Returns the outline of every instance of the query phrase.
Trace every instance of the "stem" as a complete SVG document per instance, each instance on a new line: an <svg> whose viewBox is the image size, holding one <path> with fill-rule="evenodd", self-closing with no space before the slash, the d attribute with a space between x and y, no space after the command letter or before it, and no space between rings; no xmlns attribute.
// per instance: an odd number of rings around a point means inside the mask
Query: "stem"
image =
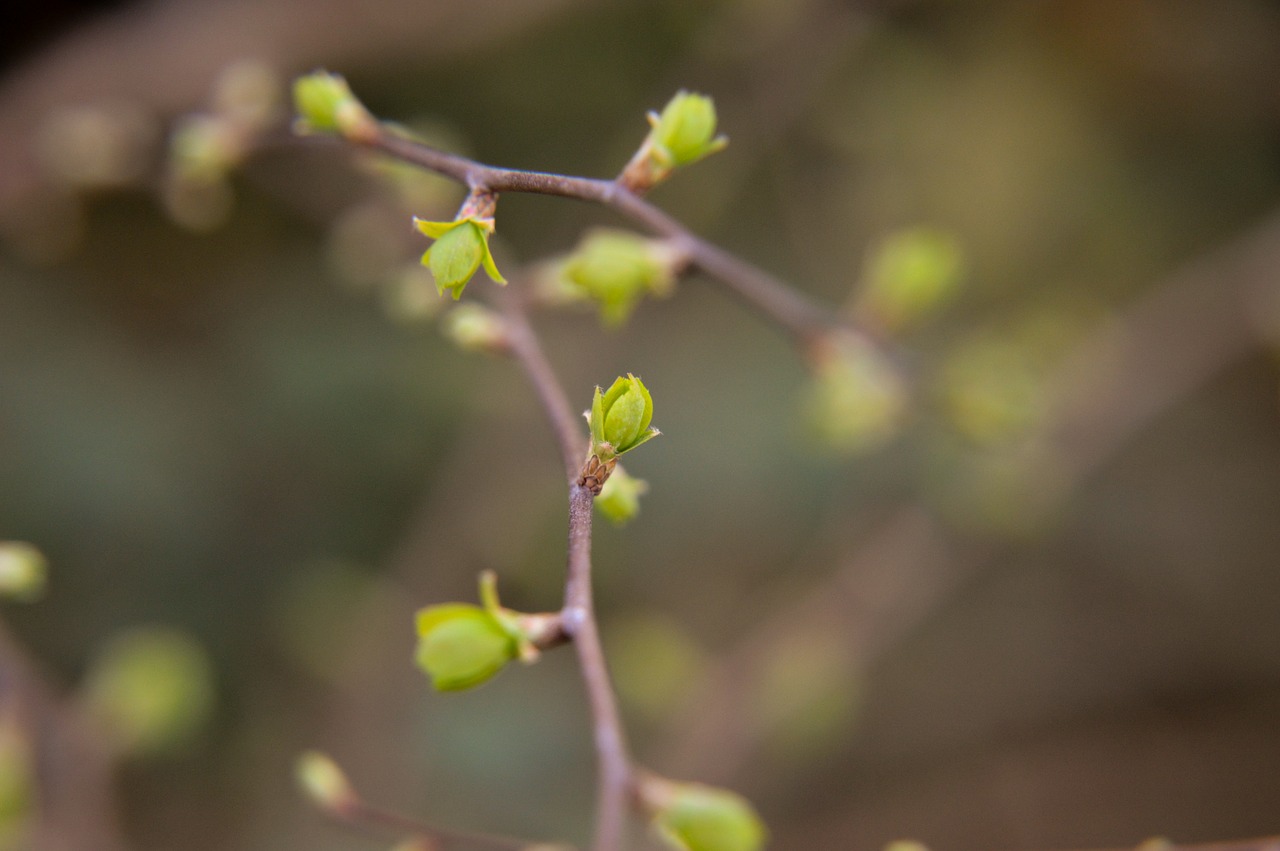
<svg viewBox="0 0 1280 851"><path fill-rule="evenodd" d="M549 420L558 443L567 478L571 482L576 480L581 462L581 455L585 446L579 424L579 417L574 414L572 407L541 347L536 336L516 298L505 290L500 290L496 296L507 324L506 332L510 353L525 372Z"/></svg>
<svg viewBox="0 0 1280 851"><path fill-rule="evenodd" d="M593 731L598 761L597 816L593 850L598 851L616 851L620 846L624 811L632 779L632 767L596 624L591 583L591 536L593 496L586 488L575 483L570 485L569 542L567 575L562 622L564 630L573 638L586 688L593 721Z"/></svg>
<svg viewBox="0 0 1280 851"><path fill-rule="evenodd" d="M625 809L632 782L633 770L597 627L591 582L591 538L594 495L585 487L577 483L585 444L579 422L516 297L504 293L499 299L507 322L509 351L525 371L538 396L556 434L569 484L569 526L566 583L559 627L575 644L588 699L598 763L596 821L593 851L616 851L620 848Z"/></svg>
<svg viewBox="0 0 1280 851"><path fill-rule="evenodd" d="M463 183L473 190L553 195L597 203L611 208L673 242L688 256L691 264L724 285L763 315L778 324L803 345L841 322L825 309L816 306L779 279L690 232L680 222L615 181L493 167L398 136L378 124L378 132L366 140L351 141Z"/></svg>

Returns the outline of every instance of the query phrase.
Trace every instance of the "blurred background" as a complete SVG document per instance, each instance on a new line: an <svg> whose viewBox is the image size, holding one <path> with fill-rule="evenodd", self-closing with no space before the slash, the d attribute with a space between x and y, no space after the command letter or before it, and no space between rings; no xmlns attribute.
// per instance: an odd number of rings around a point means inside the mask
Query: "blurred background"
<svg viewBox="0 0 1280 851"><path fill-rule="evenodd" d="M412 612L426 603L473 599L476 573L497 570L505 604L530 611L559 606L567 507L553 439L533 396L512 363L461 351L442 337L408 217L449 218L462 196L457 186L291 139L283 93L292 76L321 66L343 73L371 109L450 149L505 166L612 177L645 135L644 115L682 87L713 94L730 147L654 191L653 201L705 236L858 320L889 354L848 353L847 370L815 374L782 332L697 275L612 329L587 312L540 312L534 319L574 404L628 370L645 378L664 434L627 465L651 487L633 523L597 525L595 559L603 632L638 760L665 775L729 785L757 803L779 849L874 849L907 837L944 851L1131 846L1155 834L1190 843L1280 832L1280 412L1275 357L1280 315L1280 10L1266 1L931 2L528 0L159 1L20 5L6 26L0 96L0 539L31 542L50 564L42 600L0 607L0 798L6 848L381 849L396 837L359 837L324 821L295 791L293 761L307 747L331 753L368 799L444 826L586 843L595 763L573 654L558 652L467 694L437 695L413 664ZM623 224L604 210L561 199L504 196L494 250L505 273L572 248L586 227Z"/></svg>

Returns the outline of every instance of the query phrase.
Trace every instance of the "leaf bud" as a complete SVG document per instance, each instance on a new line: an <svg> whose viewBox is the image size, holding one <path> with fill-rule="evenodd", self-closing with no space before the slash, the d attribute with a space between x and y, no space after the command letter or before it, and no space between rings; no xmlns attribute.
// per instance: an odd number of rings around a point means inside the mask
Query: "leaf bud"
<svg viewBox="0 0 1280 851"><path fill-rule="evenodd" d="M300 755L295 765L295 778L300 788L309 800L318 807L328 812L341 813L359 801L358 796L343 771L331 757L318 751L307 751Z"/></svg>
<svg viewBox="0 0 1280 851"><path fill-rule="evenodd" d="M501 353L506 351L508 346L507 326L505 320L493 310L478 304L465 303L449 311L441 320L441 329L444 335L464 350L492 353Z"/></svg>
<svg viewBox="0 0 1280 851"><path fill-rule="evenodd" d="M136 629L112 639L96 661L86 685L85 698L90 712L102 725L122 751L140 754L154 754L177 750L189 743L212 712L214 700L213 675L209 661L202 647L185 634L164 628L150 627Z"/></svg>
<svg viewBox="0 0 1280 851"><path fill-rule="evenodd" d="M652 775L642 775L638 788L641 805L650 814L655 831L669 845L678 851L759 851L767 839L767 829L750 803L739 795L727 790L695 783L675 782Z"/></svg>
<svg viewBox="0 0 1280 851"><path fill-rule="evenodd" d="M45 590L47 579L47 563L41 552L29 543L13 541L0 541L0 595L24 602L31 602L40 598Z"/></svg>
<svg viewBox="0 0 1280 851"><path fill-rule="evenodd" d="M605 325L616 326L622 324L645 295L666 296L672 292L677 272L685 264L685 258L665 241L645 238L626 231L600 229L590 233L562 265L561 272L566 281L598 306Z"/></svg>
<svg viewBox="0 0 1280 851"><path fill-rule="evenodd" d="M925 317L955 295L965 274L965 257L958 239L950 233L932 228L919 227L901 230L892 234L875 249L867 263L863 287L856 299L854 310L865 322L895 332Z"/></svg>
<svg viewBox="0 0 1280 851"><path fill-rule="evenodd" d="M339 75L323 71L317 71L299 78L294 82L293 95L298 118L295 124L295 131L302 134L319 133L337 133L356 141L366 140L377 134L377 122L360 101L355 97L345 79Z"/></svg>
<svg viewBox="0 0 1280 851"><path fill-rule="evenodd" d="M498 271L490 250L488 240L494 229L493 220L470 217L461 218L451 222L430 222L414 217L415 228L435 241L423 255L421 262L431 270L440 296L449 290L456 301L477 270L482 266L490 279L500 284L506 284L505 280Z"/></svg>
<svg viewBox="0 0 1280 851"><path fill-rule="evenodd" d="M715 136L717 119L713 100L707 96L680 90L667 104L660 114L650 112L647 117L651 127L650 132L619 178L621 182L634 191L642 193L668 177L675 168L688 165L722 149L729 143L725 136Z"/></svg>
<svg viewBox="0 0 1280 851"><path fill-rule="evenodd" d="M650 393L639 378L629 373L625 378L619 377L606 392L597 386L588 418L592 437L592 452L602 462L606 463L657 436L661 432L650 426L653 412L653 403Z"/></svg>
<svg viewBox="0 0 1280 851"><path fill-rule="evenodd" d="M616 525L623 525L636 517L640 507L640 496L648 491L648 484L643 480L631 477L619 464L607 479L595 501L595 506L602 514Z"/></svg>
<svg viewBox="0 0 1280 851"><path fill-rule="evenodd" d="M879 448L898 433L906 408L907 394L900 372L884 355L866 340L847 332L827 336L812 350L813 376L806 390L804 410L809 427L819 442L831 450L853 454Z"/></svg>

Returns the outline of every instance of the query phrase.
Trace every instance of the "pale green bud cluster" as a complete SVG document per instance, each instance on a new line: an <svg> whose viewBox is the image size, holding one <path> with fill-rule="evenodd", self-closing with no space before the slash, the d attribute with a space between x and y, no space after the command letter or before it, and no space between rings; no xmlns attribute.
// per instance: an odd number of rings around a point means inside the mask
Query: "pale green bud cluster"
<svg viewBox="0 0 1280 851"><path fill-rule="evenodd" d="M696 783L676 782L646 774L640 782L639 795L642 806L650 813L654 830L665 842L678 851L759 851L767 840L768 832L758 814L747 800L731 791Z"/></svg>
<svg viewBox="0 0 1280 851"><path fill-rule="evenodd" d="M489 237L495 228L492 218L480 218L468 216L449 222L429 222L415 217L413 221L418 230L435 241L422 257L421 263L430 269L440 295L450 292L455 300L460 298L464 288L478 269L482 267L491 280L500 284L506 283L496 266L489 248Z"/></svg>

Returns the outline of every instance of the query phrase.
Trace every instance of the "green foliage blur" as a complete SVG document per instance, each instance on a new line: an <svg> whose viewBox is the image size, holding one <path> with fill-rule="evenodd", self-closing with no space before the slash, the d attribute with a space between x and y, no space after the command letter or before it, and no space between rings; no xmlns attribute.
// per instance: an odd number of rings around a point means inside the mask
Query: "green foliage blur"
<svg viewBox="0 0 1280 851"><path fill-rule="evenodd" d="M0 84L0 540L31 542L51 566L38 603L0 602L2 621L67 699L191 720L162 758L139 747L117 774L122 824L135 851L377 848L317 817L291 782L299 752L330 752L368 800L450 827L586 845L594 767L590 730L572 653L560 649L469 692L437 695L415 666L414 611L473 594L474 575L493 569L513 610L552 610L562 598L567 503L556 446L524 378L509 362L460 350L439 332L440 304L412 218L451 222L466 192L449 181L289 134L288 80L320 66L342 72L367 108L428 142L499 165L611 178L624 167L676 90L708 93L731 146L656 186L648 198L696 231L867 327L869 335L802 352L758 315L697 274L662 299L615 298L608 330L593 316L542 309L533 318L576 411L588 410L596 383L633 372L657 393L663 439L624 459L647 490L638 516L594 529L599 614L637 758L657 771L740 791L768 822L772 849L879 849L906 836L936 849L1131 847L1149 835L1199 842L1274 833L1280 697L1280 441L1274 349L1280 257L1267 226L1280 204L1280 14L1267 2L890 3L474 0L290 6L263 4L130 4L8 64ZM503 195L489 248L517 291L523 267L571 252L590 228L624 226L614 214L562 199ZM99 678L120 637L159 623L188 650L115 670L135 697L167 666L158 706L130 704ZM0 810L19 825L30 802L30 751L0 710ZM1191 276L1208 298L1162 300ZM1138 320L1171 330L1152 351ZM1200 373L1189 365L1241 347ZM1241 279L1271 282L1241 298Z"/></svg>

